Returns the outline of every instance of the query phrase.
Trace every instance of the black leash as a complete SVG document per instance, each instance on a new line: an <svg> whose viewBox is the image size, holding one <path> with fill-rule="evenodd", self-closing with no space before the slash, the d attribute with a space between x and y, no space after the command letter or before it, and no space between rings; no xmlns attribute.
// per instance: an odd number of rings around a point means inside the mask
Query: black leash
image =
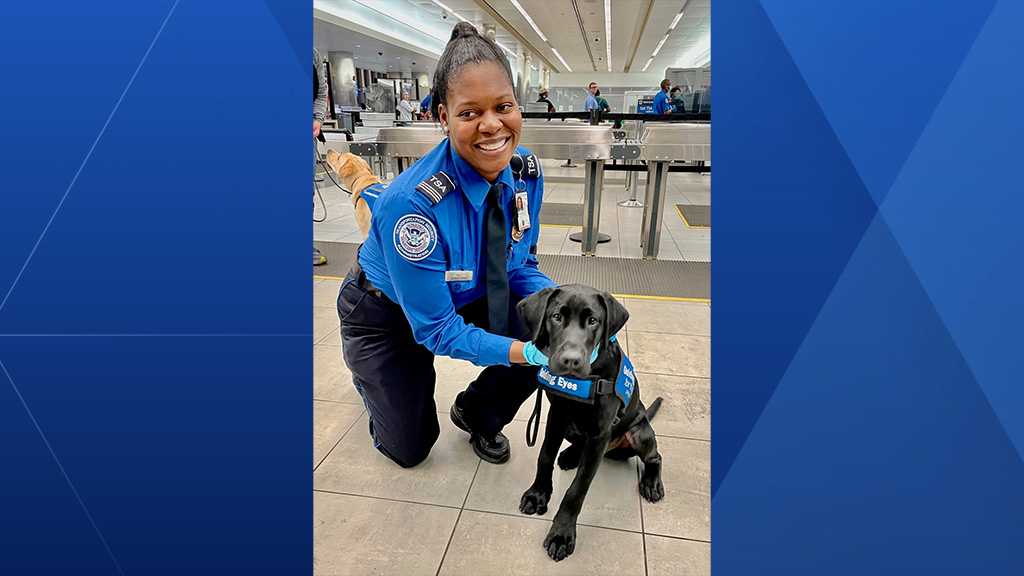
<svg viewBox="0 0 1024 576"><path fill-rule="evenodd" d="M526 435L526 439L528 447L534 447L539 431L543 389L539 386L538 386L535 406L527 424ZM533 426L532 437L530 427Z"/></svg>

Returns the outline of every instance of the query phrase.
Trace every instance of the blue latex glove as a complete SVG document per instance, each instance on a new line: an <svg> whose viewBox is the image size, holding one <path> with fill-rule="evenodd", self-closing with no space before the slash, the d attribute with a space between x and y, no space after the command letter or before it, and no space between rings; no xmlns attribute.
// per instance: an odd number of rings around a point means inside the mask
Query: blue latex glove
<svg viewBox="0 0 1024 576"><path fill-rule="evenodd" d="M528 364L535 366L548 366L549 361L548 357L541 352L534 344L533 342L527 342L524 347L523 351L523 355Z"/></svg>
<svg viewBox="0 0 1024 576"><path fill-rule="evenodd" d="M527 342L524 347L523 351L523 355L528 364L535 366L549 366L549 358L541 352L532 342ZM590 359L590 363L595 362L598 356L600 347L593 349Z"/></svg>

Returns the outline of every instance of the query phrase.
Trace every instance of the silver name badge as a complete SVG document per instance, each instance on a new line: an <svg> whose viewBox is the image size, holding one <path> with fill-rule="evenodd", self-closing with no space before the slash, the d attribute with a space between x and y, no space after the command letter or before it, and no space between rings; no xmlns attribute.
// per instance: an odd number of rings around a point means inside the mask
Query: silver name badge
<svg viewBox="0 0 1024 576"><path fill-rule="evenodd" d="M473 278L473 270L450 270L445 272L445 281L448 282L471 281Z"/></svg>

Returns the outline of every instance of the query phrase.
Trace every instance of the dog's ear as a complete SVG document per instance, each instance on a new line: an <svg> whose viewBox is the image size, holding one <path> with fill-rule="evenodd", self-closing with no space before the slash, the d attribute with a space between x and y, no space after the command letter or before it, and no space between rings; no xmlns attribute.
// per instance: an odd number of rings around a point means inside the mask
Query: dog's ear
<svg viewBox="0 0 1024 576"><path fill-rule="evenodd" d="M603 343L619 332L628 320L629 314L625 307L619 302L608 292L603 292L598 296L604 306L606 314L605 321Z"/></svg>
<svg viewBox="0 0 1024 576"><path fill-rule="evenodd" d="M517 306L517 311L527 329L534 344L539 348L543 348L547 346L546 312L549 300L558 292L558 288L547 287L520 301Z"/></svg>

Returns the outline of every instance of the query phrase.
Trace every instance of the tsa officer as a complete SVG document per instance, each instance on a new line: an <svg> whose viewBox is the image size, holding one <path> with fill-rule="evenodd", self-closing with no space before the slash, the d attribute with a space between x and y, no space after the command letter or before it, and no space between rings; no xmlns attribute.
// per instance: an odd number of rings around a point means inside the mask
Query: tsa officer
<svg viewBox="0 0 1024 576"><path fill-rule="evenodd" d="M344 357L369 413L370 433L376 449L405 468L423 462L439 435L435 390L434 356L439 355L465 360L486 368L456 399L449 414L456 426L469 433L474 452L491 464L509 460L509 440L500 432L535 388L537 367L547 361L530 341L514 309L517 301L555 283L538 269L536 254L543 183L539 161L518 144L522 125L508 62L495 42L479 34L470 23L457 23L433 76L432 111L448 137L386 187L377 183L362 191L372 210L368 236L340 290L338 302ZM354 170L342 170L353 178Z"/></svg>
<svg viewBox="0 0 1024 576"><path fill-rule="evenodd" d="M671 86L671 81L668 79L663 79L660 85L660 90L654 99L653 104L654 114L661 115L671 114L673 111L673 107L668 94Z"/></svg>

